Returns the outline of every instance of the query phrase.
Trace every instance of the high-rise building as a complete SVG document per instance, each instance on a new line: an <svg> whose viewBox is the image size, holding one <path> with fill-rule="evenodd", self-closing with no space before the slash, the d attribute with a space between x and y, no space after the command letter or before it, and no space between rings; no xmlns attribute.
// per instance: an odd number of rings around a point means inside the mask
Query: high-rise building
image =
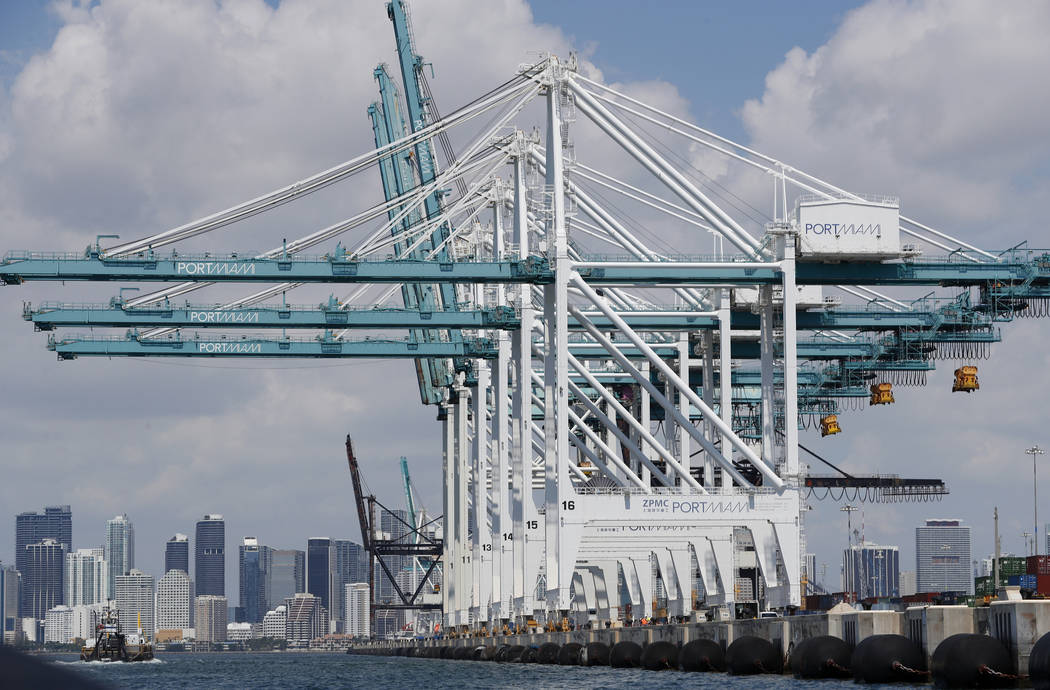
<svg viewBox="0 0 1050 690"><path fill-rule="evenodd" d="M901 571L900 576L900 592L901 596L910 596L915 594L918 592L917 587L916 572L911 570L907 571Z"/></svg>
<svg viewBox="0 0 1050 690"><path fill-rule="evenodd" d="M322 606L328 611L331 598L334 560L331 538L326 537L322 538L309 538L307 548L307 592L319 598Z"/></svg>
<svg viewBox="0 0 1050 690"><path fill-rule="evenodd" d="M115 577L115 597L121 627L125 633L136 632L141 622L142 635L152 640L154 636L154 610L155 602L153 577L133 567L128 573Z"/></svg>
<svg viewBox="0 0 1050 690"><path fill-rule="evenodd" d="M322 605L319 597L308 593L297 593L294 597L287 599L285 605L287 611L286 640L307 641L329 634L329 616L326 608Z"/></svg>
<svg viewBox="0 0 1050 690"><path fill-rule="evenodd" d="M222 514L209 514L196 523L195 564L196 592L197 596L206 595L225 596L225 524Z"/></svg>
<svg viewBox="0 0 1050 690"><path fill-rule="evenodd" d="M184 534L178 533L166 542L165 551L165 573L171 570L183 570L188 576L190 572L189 563L189 543L188 536Z"/></svg>
<svg viewBox="0 0 1050 690"><path fill-rule="evenodd" d="M857 545L853 545L843 553L843 570L845 574L844 591L855 595L858 600L876 597L900 597L899 550L897 546L880 546L868 543Z"/></svg>
<svg viewBox="0 0 1050 690"><path fill-rule="evenodd" d="M972 594L974 590L974 581L971 575L971 532L970 527L962 525L959 519L927 519L924 526L916 527L916 563L917 585L919 592L935 592L952 591Z"/></svg>
<svg viewBox="0 0 1050 690"><path fill-rule="evenodd" d="M368 637L370 633L370 608L368 583L364 582L347 583L344 588L345 610L345 634L357 637Z"/></svg>
<svg viewBox="0 0 1050 690"><path fill-rule="evenodd" d="M291 550L273 549L270 555L270 566L267 576L266 590L267 602L267 609L272 610L283 604L285 599L292 597L297 593L306 592L305 578L306 566L305 552L300 550Z"/></svg>
<svg viewBox="0 0 1050 690"><path fill-rule="evenodd" d="M106 601L109 597L108 584L108 566L104 557L104 548L99 547L90 549L79 549L72 553L67 553L65 557L65 603L71 607L94 604Z"/></svg>
<svg viewBox="0 0 1050 690"><path fill-rule="evenodd" d="M22 595L20 607L23 616L43 620L48 610L63 603L65 594L64 587L64 579L66 547L55 539L45 538L39 543L26 545L25 569L22 582Z"/></svg>
<svg viewBox="0 0 1050 690"><path fill-rule="evenodd" d="M27 545L39 543L48 537L65 546L67 552L72 551L72 521L70 505L44 507L44 513L26 512L16 515L15 556L15 569L24 575L26 571Z"/></svg>
<svg viewBox="0 0 1050 690"><path fill-rule="evenodd" d="M265 614L263 621L262 636L277 639L286 639L287 610L286 606L282 604Z"/></svg>
<svg viewBox="0 0 1050 690"><path fill-rule="evenodd" d="M261 622L267 610L268 599L266 589L267 581L271 564L273 550L264 545L260 545L256 537L244 537L243 542L239 547L239 592L240 602L238 622L256 623Z"/></svg>
<svg viewBox="0 0 1050 690"><path fill-rule="evenodd" d="M6 634L15 632L15 624L19 616L20 581L21 577L19 572L12 566L3 567L0 562L0 644L3 644Z"/></svg>
<svg viewBox="0 0 1050 690"><path fill-rule="evenodd" d="M108 566L108 574L107 590L112 598L116 590L116 578L129 572L135 567L134 548L134 527L128 516L124 514L107 521L104 548L104 557Z"/></svg>
<svg viewBox="0 0 1050 690"><path fill-rule="evenodd" d="M802 562L802 575L806 578L807 584L806 590L807 594L816 591L821 587L823 583L818 586L817 580L816 559L816 555L812 553L805 553Z"/></svg>
<svg viewBox="0 0 1050 690"><path fill-rule="evenodd" d="M70 643L73 639L73 611L70 606L60 605L47 610L45 617L45 623L44 642Z"/></svg>
<svg viewBox="0 0 1050 690"><path fill-rule="evenodd" d="M181 630L190 627L192 600L192 584L187 573L181 569L175 568L167 571L157 584L155 614L155 630Z"/></svg>
<svg viewBox="0 0 1050 690"><path fill-rule="evenodd" d="M195 607L196 613L195 617L196 623L195 633L197 641L214 642L225 642L228 616L227 607L227 600L225 596L207 595L200 595L196 597Z"/></svg>
<svg viewBox="0 0 1050 690"><path fill-rule="evenodd" d="M362 569L362 558L363 550L361 545L349 540L332 539L332 551L331 618L343 623L345 613L345 588L347 584L367 580L367 570Z"/></svg>

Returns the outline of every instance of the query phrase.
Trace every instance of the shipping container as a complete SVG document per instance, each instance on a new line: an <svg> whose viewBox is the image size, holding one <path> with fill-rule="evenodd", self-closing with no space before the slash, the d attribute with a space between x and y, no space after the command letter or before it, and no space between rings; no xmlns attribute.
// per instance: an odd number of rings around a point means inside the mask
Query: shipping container
<svg viewBox="0 0 1050 690"><path fill-rule="evenodd" d="M1027 574L1040 575L1050 575L1050 556L1044 555L1030 556L1026 559L1027 565Z"/></svg>
<svg viewBox="0 0 1050 690"><path fill-rule="evenodd" d="M1022 589L1035 590L1037 586L1037 575L1026 574L1018 576L1018 584Z"/></svg>
<svg viewBox="0 0 1050 690"><path fill-rule="evenodd" d="M975 595L980 596L990 596L995 594L994 579L990 576L975 577Z"/></svg>
<svg viewBox="0 0 1050 690"><path fill-rule="evenodd" d="M1005 578L1007 586L1020 586L1020 575L1010 575Z"/></svg>
<svg viewBox="0 0 1050 690"><path fill-rule="evenodd" d="M999 568L1000 578L1016 575L1027 574L1027 558L1023 557L1003 557L999 559Z"/></svg>
<svg viewBox="0 0 1050 690"><path fill-rule="evenodd" d="M1050 595L1050 575L1037 575L1037 582L1036 591L1045 595Z"/></svg>

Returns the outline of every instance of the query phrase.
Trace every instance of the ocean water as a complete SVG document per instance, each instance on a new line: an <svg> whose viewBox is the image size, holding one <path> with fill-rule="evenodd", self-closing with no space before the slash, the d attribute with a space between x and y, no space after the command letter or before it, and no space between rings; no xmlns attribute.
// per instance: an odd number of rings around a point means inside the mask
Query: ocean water
<svg viewBox="0 0 1050 690"><path fill-rule="evenodd" d="M142 663L89 663L77 661L74 656L53 656L52 661L113 688L388 688L427 690L435 688L519 688L531 690L550 688L624 688L652 690L688 687L776 689L785 688L822 688L826 690L856 686L850 681L798 681L789 676L762 676L736 677L720 674L541 665L392 657L380 657L309 653L226 653L204 654L172 653L159 655L154 661Z"/></svg>

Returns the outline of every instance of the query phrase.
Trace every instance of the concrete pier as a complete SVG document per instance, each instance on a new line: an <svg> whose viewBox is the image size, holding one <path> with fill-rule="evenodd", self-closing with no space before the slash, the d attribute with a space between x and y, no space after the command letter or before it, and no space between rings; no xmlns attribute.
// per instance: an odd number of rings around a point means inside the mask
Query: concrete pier
<svg viewBox="0 0 1050 690"><path fill-rule="evenodd" d="M737 637L754 636L768 640L787 657L793 648L803 640L824 635L841 638L852 647L871 635L894 634L904 635L918 644L929 662L938 645L950 636L961 633L985 634L998 639L1009 652L1014 664L1014 672L1023 675L1028 673L1028 656L1039 638L1050 631L1050 600L994 601L990 607L944 606L911 607L904 611L841 611L776 618L665 625L585 629L568 632L540 632L528 634L417 640L398 640L366 643L355 648L370 650L394 649L400 647L475 647L483 645L510 645L537 646L550 642L557 644L601 642L611 647L621 641L632 641L643 647L656 641L665 641L680 646L697 639L714 640L724 651Z"/></svg>

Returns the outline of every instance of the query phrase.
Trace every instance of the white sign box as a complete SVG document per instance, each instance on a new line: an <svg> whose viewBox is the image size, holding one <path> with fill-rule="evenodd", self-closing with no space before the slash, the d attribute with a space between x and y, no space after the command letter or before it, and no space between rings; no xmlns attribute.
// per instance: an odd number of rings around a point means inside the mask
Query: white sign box
<svg viewBox="0 0 1050 690"><path fill-rule="evenodd" d="M799 258L832 258L840 260L876 260L900 256L899 201L894 201L838 200L812 200L800 201L798 207L799 239Z"/></svg>

